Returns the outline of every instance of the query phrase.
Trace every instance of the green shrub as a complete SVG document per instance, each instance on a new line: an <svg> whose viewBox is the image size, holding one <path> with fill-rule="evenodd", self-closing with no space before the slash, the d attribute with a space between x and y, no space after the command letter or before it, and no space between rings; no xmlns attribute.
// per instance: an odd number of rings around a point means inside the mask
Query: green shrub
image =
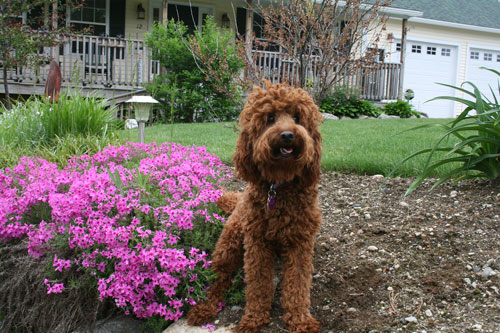
<svg viewBox="0 0 500 333"><path fill-rule="evenodd" d="M335 88L321 101L320 106L321 111L324 112L333 114L339 117L346 116L353 118L357 118L362 115L377 117L380 113L379 109L370 102L365 100L361 100L359 92L353 89L340 87L341 88Z"/></svg>
<svg viewBox="0 0 500 333"><path fill-rule="evenodd" d="M500 117L500 105L498 99L500 88L496 96L492 88L493 100L488 100L472 82L464 82L473 88L470 90L445 84L441 85L453 88L467 94L473 99L467 99L450 96L441 96L434 99L445 99L459 102L467 106L462 113L448 125L439 125L446 131L433 147L421 150L404 159L393 171L400 167L406 161L424 153L429 155L423 171L409 187L407 194L411 193L415 189L438 168L444 165L456 165L452 170L439 178L432 187L433 189L448 180L452 180L454 184L461 180L477 178L496 179L500 174L500 129L499 125ZM433 161L436 152L446 153ZM458 143L452 145L448 144L457 140L448 140L452 138L459 139ZM488 70L500 76L500 72L492 69ZM428 127L424 125L416 128Z"/></svg>
<svg viewBox="0 0 500 333"><path fill-rule="evenodd" d="M46 98L31 97L25 101L16 103L11 110L0 111L0 144L5 145L11 145L21 147L27 146L50 145L52 141L70 135L75 135L107 137L112 136L117 126L117 122L114 116L114 109L110 107L109 101L91 96L82 96L78 94L60 96L58 103L50 103Z"/></svg>
<svg viewBox="0 0 500 333"><path fill-rule="evenodd" d="M171 110L172 102L175 109L175 120L183 122L219 121L236 119L239 110L238 106L241 102L241 92L235 83L235 79L239 76L244 64L238 57L233 35L227 31L223 31L215 25L213 18L209 16L203 25L202 32L191 35L187 34L188 28L181 22L168 21L165 25L155 25L146 37L146 43L152 50L153 59L159 60L162 67L166 68L166 73L156 76L153 82L147 86L147 90L162 103L163 110ZM161 121L165 122L169 120L164 117Z"/></svg>
<svg viewBox="0 0 500 333"><path fill-rule="evenodd" d="M381 113L380 108L379 108L369 101L365 100L361 100L359 103L359 107L361 115L364 115L377 118Z"/></svg>
<svg viewBox="0 0 500 333"><path fill-rule="evenodd" d="M67 159L74 155L93 154L110 144L116 144L120 141L116 134L117 121L114 116L114 109L110 108L107 100L89 96L84 97L78 94L71 95L61 95L58 102L53 104L43 98L31 97L28 100L16 103L10 111L0 107L0 167L10 166L18 162L19 158L23 156L39 156L51 161L65 165Z"/></svg>
<svg viewBox="0 0 500 333"><path fill-rule="evenodd" d="M386 104L383 110L385 114L398 116L402 118L410 118L411 116L415 116L420 117L419 113L415 111L409 103L405 101L396 101L398 102L394 102Z"/></svg>

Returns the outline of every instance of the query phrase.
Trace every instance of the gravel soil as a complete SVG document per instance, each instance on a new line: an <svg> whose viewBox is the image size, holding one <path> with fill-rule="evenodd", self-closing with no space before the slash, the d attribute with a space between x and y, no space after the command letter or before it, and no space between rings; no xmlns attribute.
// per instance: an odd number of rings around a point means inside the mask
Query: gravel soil
<svg viewBox="0 0 500 333"><path fill-rule="evenodd" d="M323 172L320 187L320 204L323 215L322 229L318 235L315 250L313 285L311 292L311 312L322 324L321 332L500 332L500 182L466 181L452 187L448 183L429 192L433 180L427 181L408 197L403 196L412 179L400 178L386 180L381 176L362 176ZM271 314L271 323L261 332L288 332L281 318L282 312L279 302L280 290L278 283ZM237 306L227 306L219 315L215 324L221 326L238 322L244 310Z"/></svg>

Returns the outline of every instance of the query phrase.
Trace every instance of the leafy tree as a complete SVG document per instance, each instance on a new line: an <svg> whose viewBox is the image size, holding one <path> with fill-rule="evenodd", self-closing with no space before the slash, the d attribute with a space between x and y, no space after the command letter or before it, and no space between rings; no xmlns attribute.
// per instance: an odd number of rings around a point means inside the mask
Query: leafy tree
<svg viewBox="0 0 500 333"><path fill-rule="evenodd" d="M391 0L293 0L287 1L273 0L269 6L262 6L256 5L254 9L262 14L264 23L262 29L261 49L270 44L278 47L283 56L296 65L298 75L288 78L289 81L312 92L316 100L320 101L327 94L330 87L335 86L347 75L355 73L362 67L366 67L373 63L378 55L377 45L385 26L386 18L383 14L383 8L391 4ZM315 81L311 80L311 72L315 71ZM256 63L254 59L249 64ZM266 41L262 46L262 40Z"/></svg>
<svg viewBox="0 0 500 333"><path fill-rule="evenodd" d="M0 59L3 69L3 79L6 101L6 108L11 109L10 96L8 86L8 71L15 67L20 67L36 63L43 60L47 60L47 57L39 54L42 47L51 47L58 44L58 36L66 29L49 29L48 25L49 19L47 10L45 18L28 15L33 12L38 11L42 8L49 9L55 0L0 0ZM57 19L59 13L51 14L51 19ZM68 1L68 5L75 6L77 1ZM64 6L57 6L61 11L66 9L66 2ZM34 29L38 26L42 26L42 29ZM23 22L23 14L27 20Z"/></svg>
<svg viewBox="0 0 500 333"><path fill-rule="evenodd" d="M188 35L188 28L181 22L169 21L162 25L155 25L150 33L146 37L146 43L152 50L152 57L160 62L161 66L165 68L165 73L156 76L154 82L146 88L161 101L165 109L174 109L176 120L185 122L234 119L237 114L237 106L241 100L241 93L234 81L243 67L243 62L238 59L235 44L230 34L217 28L213 19L210 15L204 23L201 32L195 31L194 35Z"/></svg>

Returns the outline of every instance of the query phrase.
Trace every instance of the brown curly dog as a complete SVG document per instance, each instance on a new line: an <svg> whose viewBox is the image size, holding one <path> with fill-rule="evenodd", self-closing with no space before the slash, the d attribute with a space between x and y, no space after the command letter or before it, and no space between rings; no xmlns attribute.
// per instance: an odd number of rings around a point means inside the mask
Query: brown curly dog
<svg viewBox="0 0 500 333"><path fill-rule="evenodd" d="M223 301L223 292L230 286L232 273L243 266L246 280L246 302L245 313L238 326L238 332L257 332L270 321L270 312L274 291L273 281L275 255L279 255L283 261L282 295L281 302L284 312L284 319L290 331L311 333L319 331L320 323L312 317L309 311L310 303L310 291L313 269L312 261L315 236L320 227L321 215L318 203L318 184L320 172L321 137L317 127L322 121L322 116L312 99L305 91L281 84L271 85L267 82L267 90L255 87L240 116L239 123L241 128L234 157L236 172L249 184L243 193L227 192L218 202L224 210L232 212L217 243L213 256L213 269L219 277L209 291L208 300L195 306L188 312L188 324L198 325L208 322L216 316L219 302Z"/></svg>

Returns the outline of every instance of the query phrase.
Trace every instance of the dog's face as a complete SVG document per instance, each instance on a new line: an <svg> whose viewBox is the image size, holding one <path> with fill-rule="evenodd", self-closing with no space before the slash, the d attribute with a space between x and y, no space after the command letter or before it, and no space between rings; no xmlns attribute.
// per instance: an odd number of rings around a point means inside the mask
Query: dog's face
<svg viewBox="0 0 500 333"><path fill-rule="evenodd" d="M304 90L279 84L277 85L268 85L266 90L256 87L251 94L240 116L239 122L241 129L234 158L236 170L242 178L249 182L287 182L296 179L306 187L319 179L321 148L321 138L318 127L322 120L322 116L313 100Z"/></svg>

